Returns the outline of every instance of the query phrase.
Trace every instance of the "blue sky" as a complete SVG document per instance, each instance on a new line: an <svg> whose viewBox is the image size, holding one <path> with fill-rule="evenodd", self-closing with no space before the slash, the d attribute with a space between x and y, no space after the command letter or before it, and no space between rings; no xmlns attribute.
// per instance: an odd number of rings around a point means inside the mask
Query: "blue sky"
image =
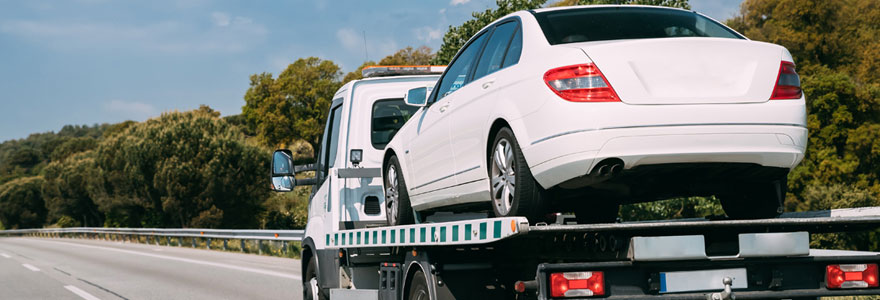
<svg viewBox="0 0 880 300"><path fill-rule="evenodd" d="M403 47L427 45L436 51L448 26L457 25L470 18L470 12L496 7L494 0L382 1L222 1L202 0L156 1L88 0L41 1L0 0L0 141L27 137L30 133L56 131L66 124L114 123L126 120L141 121L171 110L191 110L204 103L226 115L239 114L250 74L264 72L278 73L297 58L315 56L334 61L346 72L353 70L367 58L377 60ZM721 21L736 13L741 0L690 0L694 9Z"/></svg>

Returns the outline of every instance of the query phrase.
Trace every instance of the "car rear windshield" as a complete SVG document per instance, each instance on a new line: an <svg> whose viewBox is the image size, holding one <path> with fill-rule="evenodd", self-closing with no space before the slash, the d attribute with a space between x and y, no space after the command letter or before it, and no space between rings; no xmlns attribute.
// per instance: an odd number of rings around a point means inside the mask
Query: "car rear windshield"
<svg viewBox="0 0 880 300"><path fill-rule="evenodd" d="M642 7L598 7L578 9L557 10L534 13L549 43L553 45L570 43L608 40L680 37L707 37L745 39L742 36L710 19L693 12L674 9Z"/></svg>

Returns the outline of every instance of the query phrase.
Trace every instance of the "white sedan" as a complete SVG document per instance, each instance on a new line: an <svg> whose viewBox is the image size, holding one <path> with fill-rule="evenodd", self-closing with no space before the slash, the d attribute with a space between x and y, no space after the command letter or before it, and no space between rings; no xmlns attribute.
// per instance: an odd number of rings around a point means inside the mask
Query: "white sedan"
<svg viewBox="0 0 880 300"><path fill-rule="evenodd" d="M436 211L470 211L491 209L496 216L525 216L538 223L547 211L574 211L579 222L605 222L615 220L620 204L651 201L684 196L717 196L730 218L776 217L782 210L788 172L802 160L807 140L805 102L791 53L779 45L753 41L700 13L670 8L625 5L565 7L516 12L493 22L474 36L456 55L436 86L409 90L405 102L421 107L387 145L383 168L389 224L403 224Z"/></svg>

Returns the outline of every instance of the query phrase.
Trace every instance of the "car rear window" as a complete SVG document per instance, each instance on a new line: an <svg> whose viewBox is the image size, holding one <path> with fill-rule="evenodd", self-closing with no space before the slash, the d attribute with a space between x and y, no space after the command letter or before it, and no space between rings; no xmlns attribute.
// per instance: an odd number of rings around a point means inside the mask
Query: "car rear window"
<svg viewBox="0 0 880 300"><path fill-rule="evenodd" d="M397 132L404 124L416 111L418 107L406 105L403 99L385 99L376 101L373 105L371 123L371 142L375 149L383 149L391 140Z"/></svg>
<svg viewBox="0 0 880 300"><path fill-rule="evenodd" d="M628 39L666 38L671 37L708 37L744 39L741 35L710 19L693 12L674 9L642 7L627 7L604 7L558 10L534 13L549 43L553 45L580 42Z"/></svg>

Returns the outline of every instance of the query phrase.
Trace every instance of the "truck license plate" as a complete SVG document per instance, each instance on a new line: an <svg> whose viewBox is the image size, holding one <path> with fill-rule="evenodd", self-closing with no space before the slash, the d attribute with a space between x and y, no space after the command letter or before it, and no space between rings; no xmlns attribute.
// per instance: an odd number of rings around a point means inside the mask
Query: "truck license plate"
<svg viewBox="0 0 880 300"><path fill-rule="evenodd" d="M661 293L666 293L696 291L720 291L724 289L723 280L726 276L732 278L732 289L743 289L748 287L746 268L734 268L732 269L689 271L665 272L660 272Z"/></svg>

